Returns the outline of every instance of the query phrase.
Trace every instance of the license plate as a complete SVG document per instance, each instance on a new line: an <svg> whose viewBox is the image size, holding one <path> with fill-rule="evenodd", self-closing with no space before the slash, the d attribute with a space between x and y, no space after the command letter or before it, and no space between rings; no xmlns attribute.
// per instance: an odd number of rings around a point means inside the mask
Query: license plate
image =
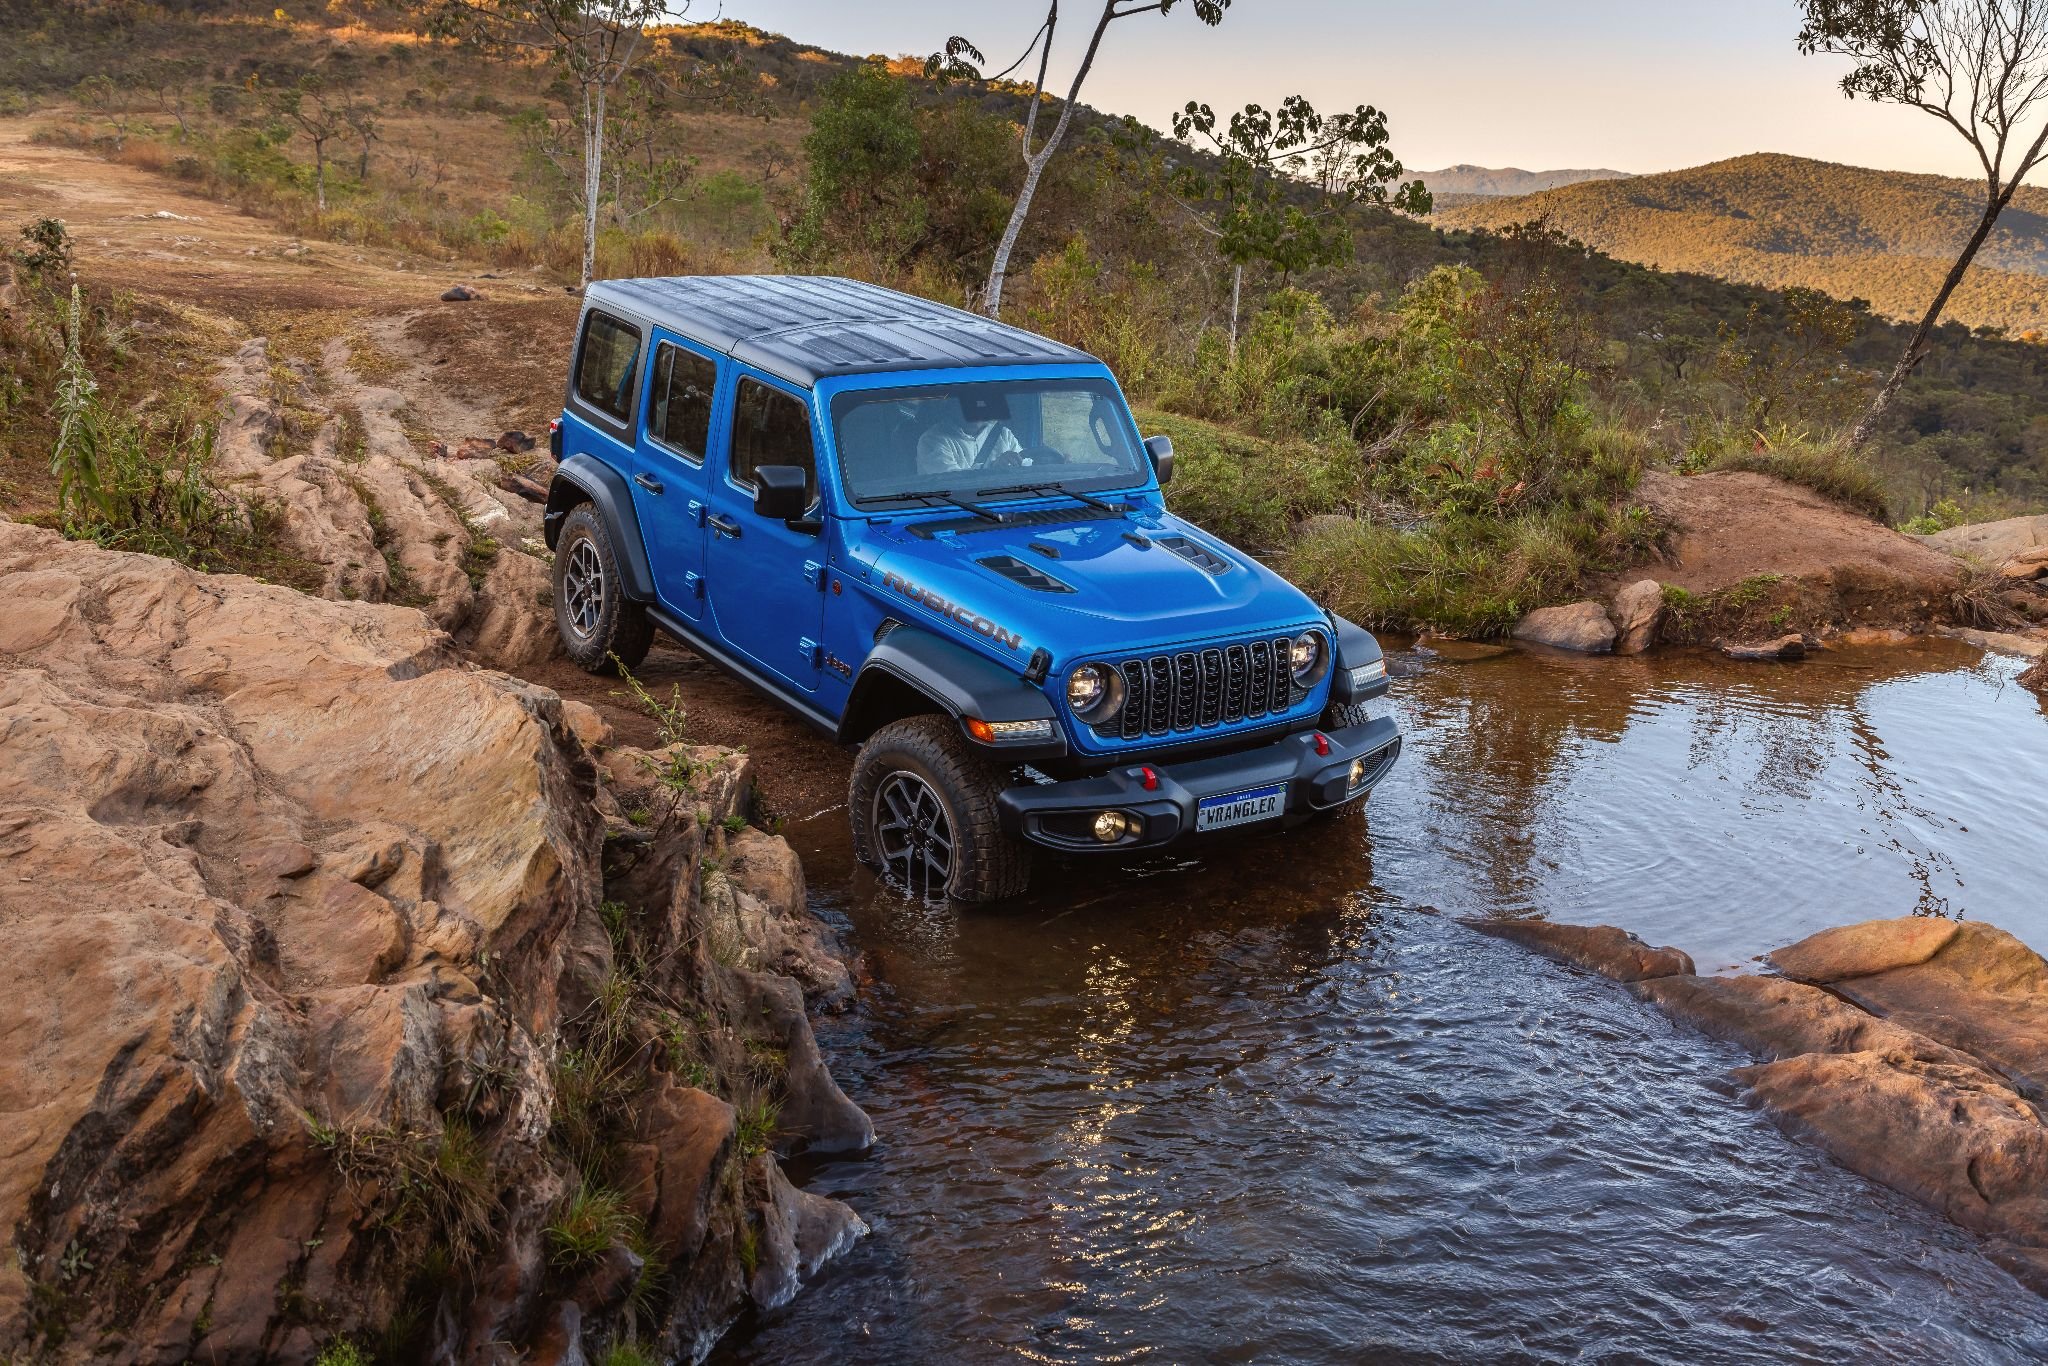
<svg viewBox="0 0 2048 1366"><path fill-rule="evenodd" d="M1282 783L1260 788L1204 798L1198 802L1196 830L1206 831L1255 822L1283 814L1287 786Z"/></svg>

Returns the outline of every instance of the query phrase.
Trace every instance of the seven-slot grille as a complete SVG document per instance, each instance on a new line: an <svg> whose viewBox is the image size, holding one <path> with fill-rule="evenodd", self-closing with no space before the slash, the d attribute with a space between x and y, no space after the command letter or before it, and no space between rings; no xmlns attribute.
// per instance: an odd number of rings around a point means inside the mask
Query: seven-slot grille
<svg viewBox="0 0 2048 1366"><path fill-rule="evenodd" d="M1282 636L1206 649L1122 660L1117 666L1124 680L1126 696L1120 715L1094 727L1105 738L1137 739L1142 736L1160 736L1257 718L1285 710L1306 693L1296 689L1289 660L1291 637Z"/></svg>

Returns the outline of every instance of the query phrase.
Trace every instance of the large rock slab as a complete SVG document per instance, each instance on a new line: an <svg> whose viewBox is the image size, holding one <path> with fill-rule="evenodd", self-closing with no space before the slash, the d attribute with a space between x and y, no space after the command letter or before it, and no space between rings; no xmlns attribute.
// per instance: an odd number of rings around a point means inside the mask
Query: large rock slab
<svg viewBox="0 0 2048 1366"><path fill-rule="evenodd" d="M1959 526L1918 538L1926 544L1950 554L1974 559L1988 567L1997 565L2031 548L2048 546L2048 513Z"/></svg>
<svg viewBox="0 0 2048 1366"><path fill-rule="evenodd" d="M1770 951L1766 960L1780 973L1803 982L1826 983L1921 964L1946 947L1960 929L1959 922L1940 917L1910 916L1830 928L1791 945Z"/></svg>
<svg viewBox="0 0 2048 1366"><path fill-rule="evenodd" d="M1585 653L1606 653L1613 650L1616 638L1615 627L1603 605L1590 600L1571 604L1537 609L1525 615L1512 630L1514 639L1554 648Z"/></svg>
<svg viewBox="0 0 2048 1366"><path fill-rule="evenodd" d="M1539 920L1473 919L1463 922L1481 933L1514 941L1554 959L1592 970L1621 982L1638 982L1648 979L1695 972L1690 956L1677 949L1652 947L1633 934L1613 926L1579 926Z"/></svg>

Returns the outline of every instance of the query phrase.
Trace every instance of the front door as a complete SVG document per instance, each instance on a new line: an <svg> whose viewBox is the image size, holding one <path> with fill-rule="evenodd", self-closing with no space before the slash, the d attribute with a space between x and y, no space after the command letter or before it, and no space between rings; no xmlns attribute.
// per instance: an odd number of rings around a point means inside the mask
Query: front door
<svg viewBox="0 0 2048 1366"><path fill-rule="evenodd" d="M718 389L718 362L676 340L658 335L635 458L632 494L660 600L684 620L700 620L706 607L705 544L709 511L706 465Z"/></svg>
<svg viewBox="0 0 2048 1366"><path fill-rule="evenodd" d="M711 481L706 546L709 601L717 635L742 656L776 680L808 695L818 688L826 551L822 533L792 529L780 520L758 517L753 508L753 470L765 465L792 465L806 469L812 509L817 509L817 469L810 406L804 395L743 370L731 394L722 469Z"/></svg>

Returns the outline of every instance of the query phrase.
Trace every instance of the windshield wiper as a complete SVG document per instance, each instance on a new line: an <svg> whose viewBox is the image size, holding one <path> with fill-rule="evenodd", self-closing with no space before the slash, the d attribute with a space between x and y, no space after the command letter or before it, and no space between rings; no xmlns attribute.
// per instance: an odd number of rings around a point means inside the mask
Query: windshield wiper
<svg viewBox="0 0 2048 1366"><path fill-rule="evenodd" d="M1053 493L1063 494L1099 511L1112 512L1121 511L1125 509L1089 494L1069 488L1055 481L1005 486L980 490L983 496L1006 494Z"/></svg>
<svg viewBox="0 0 2048 1366"><path fill-rule="evenodd" d="M886 498L916 499L928 503L939 502L951 505L984 520L1000 523L1004 520L1001 516L987 508L959 497L947 490L929 491L921 490L882 495Z"/></svg>

